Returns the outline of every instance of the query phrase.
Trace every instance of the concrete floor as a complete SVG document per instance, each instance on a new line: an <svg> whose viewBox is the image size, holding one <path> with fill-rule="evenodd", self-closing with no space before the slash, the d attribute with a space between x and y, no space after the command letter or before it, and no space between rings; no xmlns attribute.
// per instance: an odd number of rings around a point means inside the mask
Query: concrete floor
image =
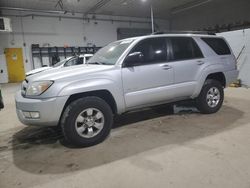
<svg viewBox="0 0 250 188"><path fill-rule="evenodd" d="M0 188L6 188L21 187L25 188L36 187L70 188L81 188L86 187L91 188L100 187L104 188L143 187L171 187L202 188L209 187L250 188L250 90L244 89L227 89L224 106L218 113L210 115L204 115L188 110L183 110L171 115L163 111L148 110L125 115L118 118L109 138L103 143L93 147L80 149L70 148L60 141L62 136L50 128L27 127L19 123L15 114L14 93L18 88L17 84L3 85L3 94L6 107L0 114Z"/></svg>

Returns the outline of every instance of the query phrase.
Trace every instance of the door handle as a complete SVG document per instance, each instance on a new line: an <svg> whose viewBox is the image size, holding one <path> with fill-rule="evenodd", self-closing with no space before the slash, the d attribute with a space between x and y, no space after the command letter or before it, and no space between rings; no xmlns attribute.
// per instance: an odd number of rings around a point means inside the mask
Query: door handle
<svg viewBox="0 0 250 188"><path fill-rule="evenodd" d="M164 70L168 70L173 68L172 67L166 64L165 64L161 66Z"/></svg>
<svg viewBox="0 0 250 188"><path fill-rule="evenodd" d="M203 65L205 62L201 60L198 60L197 63L197 65Z"/></svg>

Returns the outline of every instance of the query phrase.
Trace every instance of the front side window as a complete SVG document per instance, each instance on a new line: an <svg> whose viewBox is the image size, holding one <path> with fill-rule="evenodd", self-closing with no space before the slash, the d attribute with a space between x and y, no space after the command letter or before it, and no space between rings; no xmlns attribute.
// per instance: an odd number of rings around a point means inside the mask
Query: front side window
<svg viewBox="0 0 250 188"><path fill-rule="evenodd" d="M134 53L138 52L142 53L143 57L143 61L142 64L148 64L162 62L166 61L167 57L166 42L165 38L152 38L150 39L146 39L140 42L136 46L130 53Z"/></svg>
<svg viewBox="0 0 250 188"><path fill-rule="evenodd" d="M192 38L188 37L171 37L170 39L172 46L172 60L176 61L181 60L186 60L198 58L203 58L202 52L196 43Z"/></svg>

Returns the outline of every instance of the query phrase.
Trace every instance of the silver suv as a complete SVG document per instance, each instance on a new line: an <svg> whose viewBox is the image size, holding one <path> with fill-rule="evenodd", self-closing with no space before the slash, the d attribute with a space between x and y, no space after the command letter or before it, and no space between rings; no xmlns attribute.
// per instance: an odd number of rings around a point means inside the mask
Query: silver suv
<svg viewBox="0 0 250 188"><path fill-rule="evenodd" d="M89 61L87 65L83 65L42 72L28 77L22 84L21 90L16 94L16 102L17 114L21 122L27 125L52 126L60 125L67 140L75 145L82 146L90 146L99 143L105 139L110 132L113 122L113 118L114 114L121 114L135 109L183 100L194 99L200 112L206 114L215 113L221 108L224 97L223 89L236 79L238 75L236 64L236 60L230 48L227 43L223 38L212 35L186 34L159 34L127 39L111 43L97 52Z"/></svg>

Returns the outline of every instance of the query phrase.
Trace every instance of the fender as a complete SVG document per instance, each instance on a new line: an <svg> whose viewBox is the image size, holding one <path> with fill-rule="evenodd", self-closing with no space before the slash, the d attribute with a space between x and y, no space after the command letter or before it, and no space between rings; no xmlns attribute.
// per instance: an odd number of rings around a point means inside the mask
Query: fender
<svg viewBox="0 0 250 188"><path fill-rule="evenodd" d="M207 77L208 77L208 75L215 73L222 72L224 75L224 72L220 70L223 70L224 69L223 65L218 63L219 64L212 64L205 67L205 68L200 71L202 73L198 76L197 80L197 84L195 88L194 92L191 97L193 99L197 97L200 93L203 86Z"/></svg>
<svg viewBox="0 0 250 188"><path fill-rule="evenodd" d="M107 78L92 78L90 79L83 80L72 82L62 88L58 95L59 97L62 96L70 96L74 94L77 94L87 92L91 92L99 90L105 90L109 91L112 95L116 103L118 113L123 113L125 110L125 103L123 93L122 87L121 89L119 84L114 81Z"/></svg>

